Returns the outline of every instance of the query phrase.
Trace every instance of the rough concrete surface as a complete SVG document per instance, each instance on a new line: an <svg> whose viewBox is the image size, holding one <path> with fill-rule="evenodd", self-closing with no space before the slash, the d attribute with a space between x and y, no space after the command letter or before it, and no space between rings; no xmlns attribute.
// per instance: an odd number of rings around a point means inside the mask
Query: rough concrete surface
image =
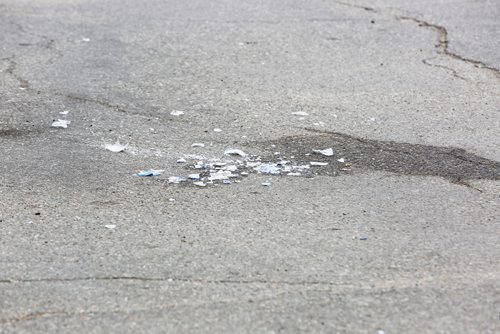
<svg viewBox="0 0 500 334"><path fill-rule="evenodd" d="M500 333L500 38L500 3L496 0L383 0L183 1L163 0L0 0L0 333ZM167 183L168 176L192 174L194 160L181 165L175 161L188 154L223 159L226 148L238 148L267 162L285 158L300 166L311 161L328 162L328 166L312 167L299 176L257 174L251 167L239 183L202 186ZM136 172L152 168L165 170L159 177L138 177ZM128 146L124 152L114 153L102 148L117 141ZM334 157L311 154L313 149L334 148ZM57 118L71 121L67 128L50 127ZM185 111L181 116L170 115L173 110Z"/></svg>

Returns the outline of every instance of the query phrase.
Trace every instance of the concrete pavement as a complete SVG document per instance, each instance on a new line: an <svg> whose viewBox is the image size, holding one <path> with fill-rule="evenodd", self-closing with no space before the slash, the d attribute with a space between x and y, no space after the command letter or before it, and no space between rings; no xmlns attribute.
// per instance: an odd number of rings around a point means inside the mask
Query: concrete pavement
<svg viewBox="0 0 500 334"><path fill-rule="evenodd" d="M499 245L500 187L500 78L498 1L292 1L59 1L0 1L0 333L186 333L293 333L297 332L360 333L494 333L500 331ZM223 151L230 146L271 161L284 157L301 166L313 160L330 163L299 176L250 174L236 183L201 188L188 184L168 184L167 177L195 172L193 155L227 160ZM124 153L111 153L102 145L118 141L129 146ZM165 170L161 176L143 179L134 173L151 168ZM313 149L335 148L335 157L309 155ZM59 118L72 121L66 129L49 126ZM172 116L171 110L184 110L184 115ZM187 155L186 165L175 161ZM200 141L205 147L190 147Z"/></svg>

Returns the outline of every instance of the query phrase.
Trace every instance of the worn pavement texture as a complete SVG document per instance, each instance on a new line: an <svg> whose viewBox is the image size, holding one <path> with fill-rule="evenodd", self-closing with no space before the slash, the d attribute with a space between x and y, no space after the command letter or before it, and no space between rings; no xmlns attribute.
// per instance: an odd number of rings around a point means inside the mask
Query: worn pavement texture
<svg viewBox="0 0 500 334"><path fill-rule="evenodd" d="M500 2L496 0L284 0L280 1L214 0L0 0L0 333L500 333ZM200 186L167 183L168 176L189 174L191 161L179 165L176 160L188 154L220 159L229 146L262 158L293 157L293 163L306 164L312 159L329 163L304 176L264 175L251 172L240 183ZM102 146L118 141L129 146L125 152L112 153ZM153 168L166 170L158 177L137 177L137 171ZM335 156L310 156L312 150L332 147ZM72 121L67 128L50 127L57 118ZM181 116L170 115L173 110L185 111ZM198 141L206 147L190 147Z"/></svg>

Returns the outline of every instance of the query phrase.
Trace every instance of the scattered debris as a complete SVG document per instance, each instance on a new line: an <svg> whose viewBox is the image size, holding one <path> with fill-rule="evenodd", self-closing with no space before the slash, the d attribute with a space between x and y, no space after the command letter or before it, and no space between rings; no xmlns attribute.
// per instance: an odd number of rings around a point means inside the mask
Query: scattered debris
<svg viewBox="0 0 500 334"><path fill-rule="evenodd" d="M53 122L51 125L52 127L59 128L67 128L67 127L71 122L72 121L58 119L58 120Z"/></svg>
<svg viewBox="0 0 500 334"><path fill-rule="evenodd" d="M266 163L268 164L261 164L253 169L259 173L268 174L280 174L282 170L283 169L276 164L270 163Z"/></svg>
<svg viewBox="0 0 500 334"><path fill-rule="evenodd" d="M323 155L328 156L333 156L334 154L333 148L328 148L326 149L314 149L313 151L314 153Z"/></svg>
<svg viewBox="0 0 500 334"><path fill-rule="evenodd" d="M366 240L369 239L365 236L359 236L358 239L361 240Z"/></svg>
<svg viewBox="0 0 500 334"><path fill-rule="evenodd" d="M222 129L218 128L213 129L214 132L222 132Z"/></svg>
<svg viewBox="0 0 500 334"><path fill-rule="evenodd" d="M193 182L193 186L194 185L201 187L205 187L206 185L207 184L201 181L195 181L197 182Z"/></svg>
<svg viewBox="0 0 500 334"><path fill-rule="evenodd" d="M312 124L315 126L325 126L325 123L322 121L320 121Z"/></svg>
<svg viewBox="0 0 500 334"><path fill-rule="evenodd" d="M211 172L209 177L208 178L209 181L221 180L225 180L225 179L237 177L238 176L229 171L221 170L219 170L215 172Z"/></svg>
<svg viewBox="0 0 500 334"><path fill-rule="evenodd" d="M168 183L172 183L176 184L187 181L187 179L186 177L172 176L168 178Z"/></svg>
<svg viewBox="0 0 500 334"><path fill-rule="evenodd" d="M292 112L291 114L297 116L306 116L310 115L306 112L300 111L296 112Z"/></svg>
<svg viewBox="0 0 500 334"><path fill-rule="evenodd" d="M267 156L263 157L256 155L250 155L239 149L233 148L229 148L224 151L225 158L207 158L200 155L185 155L175 161L178 163L186 163L185 167L193 171L181 176L172 176L168 177L168 183L178 184L189 181L189 184L200 187L215 186L222 184L229 185L233 183L239 183L243 177L247 176L251 173L286 176L305 177L311 176L316 174L317 170L311 170L311 167L320 166L327 166L330 162L316 161L305 162L301 161L294 161L294 156L285 156L279 152L275 152L271 157ZM332 147L325 149L315 149L311 152L327 156L334 156L334 151ZM160 171L151 170L142 172L137 175L146 176L153 176L160 175ZM204 147L204 143L193 143L192 147ZM262 186L271 186L271 181L262 182ZM305 157L309 156L312 153L306 153Z"/></svg>
<svg viewBox="0 0 500 334"><path fill-rule="evenodd" d="M246 153L239 149L226 149L224 153L226 155L238 155L242 157L246 157L247 155Z"/></svg>
<svg viewBox="0 0 500 334"><path fill-rule="evenodd" d="M337 159L338 162L344 163L345 161L345 159L343 158Z"/></svg>
<svg viewBox="0 0 500 334"><path fill-rule="evenodd" d="M82 38L82 41L85 42L90 42L90 38Z"/></svg>
<svg viewBox="0 0 500 334"><path fill-rule="evenodd" d="M161 175L162 172L164 172L164 170L159 170L149 169L151 170L142 171L138 173L137 174L137 175L142 177L151 176L157 176Z"/></svg>
<svg viewBox="0 0 500 334"><path fill-rule="evenodd" d="M310 164L312 166L324 166L328 165L328 162L321 162L311 161Z"/></svg>
<svg viewBox="0 0 500 334"><path fill-rule="evenodd" d="M173 198L169 198L169 202L173 202L176 200Z"/></svg>
<svg viewBox="0 0 500 334"><path fill-rule="evenodd" d="M67 110L63 111L58 113L62 115L66 115L70 112Z"/></svg>
<svg viewBox="0 0 500 334"><path fill-rule="evenodd" d="M127 149L128 145L123 145L118 142L114 143L116 144L105 144L104 147L105 149L110 151L116 153L122 152Z"/></svg>
<svg viewBox="0 0 500 334"><path fill-rule="evenodd" d="M179 116L184 114L184 111L177 110L173 110L170 114L170 115L175 116Z"/></svg>
<svg viewBox="0 0 500 334"><path fill-rule="evenodd" d="M108 224L104 226L108 229L113 229L117 227L117 225L112 224Z"/></svg>

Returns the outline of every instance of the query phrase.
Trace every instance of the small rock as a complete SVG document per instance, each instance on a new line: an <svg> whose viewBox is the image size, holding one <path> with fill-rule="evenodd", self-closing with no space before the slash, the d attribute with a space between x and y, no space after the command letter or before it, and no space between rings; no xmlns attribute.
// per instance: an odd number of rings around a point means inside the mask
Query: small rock
<svg viewBox="0 0 500 334"><path fill-rule="evenodd" d="M313 151L314 153L323 155L328 156L333 156L334 154L333 148L328 148L326 149L314 149Z"/></svg>
<svg viewBox="0 0 500 334"><path fill-rule="evenodd" d="M224 153L226 155L238 155L242 157L246 157L247 155L246 153L239 149L226 149Z"/></svg>
<svg viewBox="0 0 500 334"><path fill-rule="evenodd" d="M122 145L118 142L114 143L116 144L105 144L104 147L107 150L116 153L122 152L127 149L127 145Z"/></svg>
<svg viewBox="0 0 500 334"><path fill-rule="evenodd" d="M192 185L195 185L199 187L205 187L206 185L207 184L201 181L197 181L192 183L194 184Z"/></svg>
<svg viewBox="0 0 500 334"><path fill-rule="evenodd" d="M51 125L52 127L61 128L67 128L67 127L71 122L72 121L58 119L58 120L53 122Z"/></svg>
<svg viewBox="0 0 500 334"><path fill-rule="evenodd" d="M137 175L142 177L151 176L157 176L161 175L161 173L165 170L159 170L149 169L151 170L142 171L138 173L137 174Z"/></svg>
<svg viewBox="0 0 500 334"><path fill-rule="evenodd" d="M311 161L310 164L312 166L324 166L328 165L328 162L319 162Z"/></svg>

